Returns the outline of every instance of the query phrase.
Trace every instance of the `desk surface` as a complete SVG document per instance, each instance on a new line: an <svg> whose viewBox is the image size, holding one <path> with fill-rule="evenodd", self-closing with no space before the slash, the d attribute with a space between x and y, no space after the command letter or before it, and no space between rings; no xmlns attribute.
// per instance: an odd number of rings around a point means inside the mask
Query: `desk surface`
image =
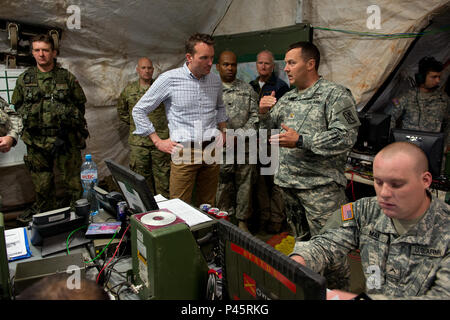
<svg viewBox="0 0 450 320"><path fill-rule="evenodd" d="M111 264L114 268L115 272L111 272L109 280L106 285L106 289L109 289L113 287L117 290L126 279L121 275L132 269L132 260L130 256L124 257L115 257ZM30 249L32 253L31 257L25 259L13 261L8 263L11 278L15 275L16 269L18 264L37 260L44 259L41 254L42 246L35 246L29 241ZM81 253L86 262L94 258L90 253L89 246L92 246L92 240L89 244L70 249L70 254ZM114 220L116 219L102 209L94 218L94 222L104 222L108 220ZM140 297L129 290L123 290L120 296L121 299L130 300L136 300ZM91 280L95 281L99 272L94 266L86 270L86 277ZM63 251L48 256L48 258L66 255L68 251ZM99 258L97 263L101 266L106 262L100 258ZM31 229L27 228L28 238L31 239ZM108 257L107 263L110 259L110 257Z"/></svg>
<svg viewBox="0 0 450 320"><path fill-rule="evenodd" d="M346 175L347 180L352 181L352 180L356 182L362 183L364 184L373 186L374 184L373 180L365 178L355 173L352 176L352 172L345 172L345 177Z"/></svg>

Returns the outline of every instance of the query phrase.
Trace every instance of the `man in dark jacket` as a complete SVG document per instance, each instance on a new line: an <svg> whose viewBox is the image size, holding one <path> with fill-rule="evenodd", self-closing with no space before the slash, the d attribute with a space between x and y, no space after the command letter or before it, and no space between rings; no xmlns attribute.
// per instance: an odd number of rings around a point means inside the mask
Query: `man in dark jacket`
<svg viewBox="0 0 450 320"><path fill-rule="evenodd" d="M285 219L283 200L282 196L282 192L280 188L273 183L274 175L261 175L259 170L262 165L258 161L258 174L254 190L257 204L255 212L259 212L259 222L261 231L266 231L270 233L276 233L280 232L282 224ZM278 101L290 88L286 83L275 75L274 70L275 63L273 53L267 50L263 50L257 56L256 66L259 77L249 83L258 94L258 104L263 96L271 95L273 91Z"/></svg>

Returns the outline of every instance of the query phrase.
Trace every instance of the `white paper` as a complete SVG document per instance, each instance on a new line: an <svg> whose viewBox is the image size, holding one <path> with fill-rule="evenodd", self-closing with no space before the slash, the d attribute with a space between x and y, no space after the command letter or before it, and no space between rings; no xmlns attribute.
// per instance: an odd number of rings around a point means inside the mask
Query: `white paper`
<svg viewBox="0 0 450 320"><path fill-rule="evenodd" d="M13 258L23 256L27 254L27 250L25 236L25 228L17 228L13 229L5 230L5 239L7 251L8 259L9 261Z"/></svg>
<svg viewBox="0 0 450 320"><path fill-rule="evenodd" d="M163 196L161 194L157 194L159 195L154 196L154 198L157 203L162 201L166 201L169 199L167 199Z"/></svg>
<svg viewBox="0 0 450 320"><path fill-rule="evenodd" d="M159 203L158 202L159 209L167 209L169 210L187 223L189 227L191 227L201 223L210 221L213 219L206 215L187 204L183 201L179 199L173 199Z"/></svg>

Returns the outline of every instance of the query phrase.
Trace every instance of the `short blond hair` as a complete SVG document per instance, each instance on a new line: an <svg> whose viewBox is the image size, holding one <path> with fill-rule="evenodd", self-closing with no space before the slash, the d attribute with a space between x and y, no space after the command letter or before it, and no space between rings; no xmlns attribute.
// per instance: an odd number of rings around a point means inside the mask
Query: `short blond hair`
<svg viewBox="0 0 450 320"><path fill-rule="evenodd" d="M418 146L410 142L400 141L402 142L395 142L388 145L381 150L379 152L376 157L390 158L400 153L405 154L414 160L415 166L414 166L418 173L420 174L429 170L429 166L428 159L424 151Z"/></svg>

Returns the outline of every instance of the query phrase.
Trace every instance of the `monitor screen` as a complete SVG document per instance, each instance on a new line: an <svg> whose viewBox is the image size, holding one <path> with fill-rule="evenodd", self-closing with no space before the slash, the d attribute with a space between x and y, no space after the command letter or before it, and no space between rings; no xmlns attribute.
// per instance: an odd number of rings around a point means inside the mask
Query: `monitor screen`
<svg viewBox="0 0 450 320"><path fill-rule="evenodd" d="M363 153L372 154L374 155L385 146L389 143L390 129L390 124L391 116L381 113L366 113L358 116L361 123L361 125L359 128L357 140L354 147L354 151Z"/></svg>
<svg viewBox="0 0 450 320"><path fill-rule="evenodd" d="M326 299L326 280L320 275L301 265L257 238L242 230L224 219L220 219L216 225L219 247L219 257L222 268L222 300L247 300L252 299L281 300L321 300Z"/></svg>
<svg viewBox="0 0 450 320"><path fill-rule="evenodd" d="M148 186L144 177L123 166L116 163L109 159L108 158L105 162L110 171L112 176L124 197L128 205L129 211L134 214L142 213L159 209L153 194Z"/></svg>
<svg viewBox="0 0 450 320"><path fill-rule="evenodd" d="M393 142L404 141L410 142L415 144L421 148L427 156L429 164L429 170L433 177L436 178L440 176L442 160L443 156L444 148L444 141L445 133L437 133L427 132L415 130L397 129L393 129Z"/></svg>
<svg viewBox="0 0 450 320"><path fill-rule="evenodd" d="M5 231L3 215L4 214L0 213L0 300L7 299L11 299L11 293L10 278L8 261L7 250L5 239L4 231Z"/></svg>

